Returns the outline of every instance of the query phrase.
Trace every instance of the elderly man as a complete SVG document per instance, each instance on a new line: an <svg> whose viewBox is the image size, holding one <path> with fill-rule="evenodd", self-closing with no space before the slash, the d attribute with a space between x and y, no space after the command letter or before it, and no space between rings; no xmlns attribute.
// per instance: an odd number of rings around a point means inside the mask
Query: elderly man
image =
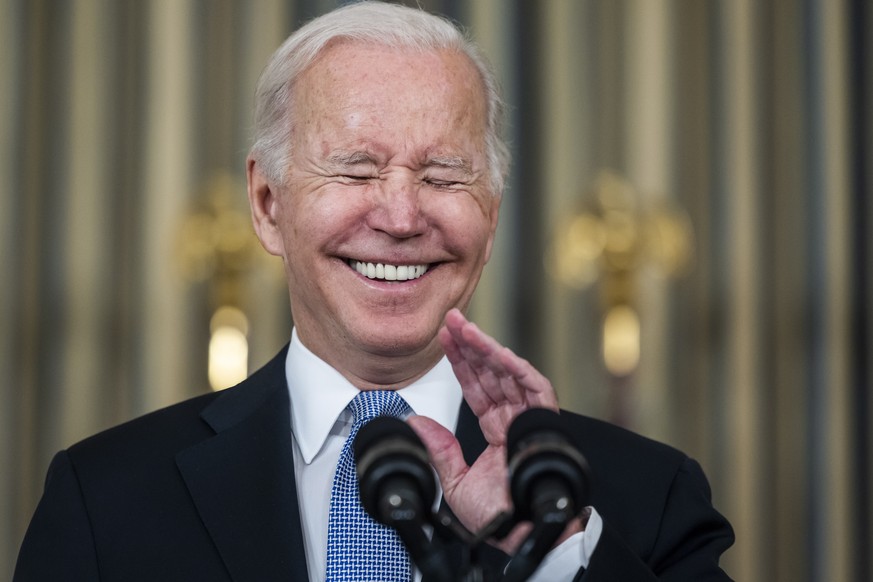
<svg viewBox="0 0 873 582"><path fill-rule="evenodd" d="M248 192L255 230L266 251L283 259L295 325L290 346L248 380L226 392L199 397L99 434L57 455L19 558L16 580L406 580L420 576L393 531L361 513L349 450L356 431L376 413L405 417L426 446L447 506L470 531L478 531L509 505L505 444L508 425L525 408L559 409L553 388L539 372L470 323L464 314L492 248L508 156L499 136L500 100L492 74L474 46L450 23L418 10L379 3L363 3L335 11L302 27L277 50L263 74L257 92L256 139L247 161ZM729 524L710 506L708 485L697 464L680 453L603 423L564 412L596 479L590 508L567 526L535 576L553 580L724 580L717 560L734 539ZM484 559L498 575L530 528L521 523Z"/></svg>

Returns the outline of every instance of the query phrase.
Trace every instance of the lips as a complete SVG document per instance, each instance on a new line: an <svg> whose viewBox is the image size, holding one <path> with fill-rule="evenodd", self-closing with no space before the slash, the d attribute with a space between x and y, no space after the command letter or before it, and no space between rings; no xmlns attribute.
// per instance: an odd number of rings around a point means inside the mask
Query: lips
<svg viewBox="0 0 873 582"><path fill-rule="evenodd" d="M375 263L349 259L348 262L349 266L365 277L376 280L393 281L405 281L419 278L427 272L429 265L425 264L413 265L395 265L383 263Z"/></svg>

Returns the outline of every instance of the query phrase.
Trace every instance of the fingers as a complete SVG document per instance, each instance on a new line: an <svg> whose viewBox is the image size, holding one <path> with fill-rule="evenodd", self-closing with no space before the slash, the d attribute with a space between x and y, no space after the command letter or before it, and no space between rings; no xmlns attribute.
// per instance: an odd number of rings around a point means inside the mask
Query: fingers
<svg viewBox="0 0 873 582"><path fill-rule="evenodd" d="M507 404L520 408L541 407L557 410L557 399L549 381L528 362L515 354L467 320L459 310L453 309L447 313L444 328L440 330L439 339L465 392L465 397L476 415L493 406Z"/></svg>
<svg viewBox="0 0 873 582"><path fill-rule="evenodd" d="M454 310L447 313L444 337L448 346L447 352L462 386L477 389L464 392L475 412L507 402L519 406L524 402L523 388L513 378L510 370L505 364L502 352L508 351L473 324L468 322L459 311Z"/></svg>

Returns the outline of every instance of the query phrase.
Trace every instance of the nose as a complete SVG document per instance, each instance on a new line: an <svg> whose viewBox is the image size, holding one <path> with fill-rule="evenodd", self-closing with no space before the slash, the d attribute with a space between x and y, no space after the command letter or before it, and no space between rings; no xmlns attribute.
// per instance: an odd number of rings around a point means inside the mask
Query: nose
<svg viewBox="0 0 873 582"><path fill-rule="evenodd" d="M391 178L383 179L376 193L376 199L368 216L368 221L370 228L384 232L395 238L409 238L422 234L426 228L427 222L422 210L419 187L410 176L395 176Z"/></svg>

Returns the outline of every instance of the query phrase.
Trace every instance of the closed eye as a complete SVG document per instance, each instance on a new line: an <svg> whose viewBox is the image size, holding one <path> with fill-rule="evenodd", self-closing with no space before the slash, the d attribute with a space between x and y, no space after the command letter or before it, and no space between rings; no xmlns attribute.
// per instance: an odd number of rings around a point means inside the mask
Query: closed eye
<svg viewBox="0 0 873 582"><path fill-rule="evenodd" d="M363 184L367 183L374 178L374 176L361 174L344 174L337 176L341 179L346 183L353 184Z"/></svg>
<svg viewBox="0 0 873 582"><path fill-rule="evenodd" d="M424 182L429 185L435 188L440 189L451 189L458 188L464 185L464 183L459 181L444 180L432 179L425 179Z"/></svg>

